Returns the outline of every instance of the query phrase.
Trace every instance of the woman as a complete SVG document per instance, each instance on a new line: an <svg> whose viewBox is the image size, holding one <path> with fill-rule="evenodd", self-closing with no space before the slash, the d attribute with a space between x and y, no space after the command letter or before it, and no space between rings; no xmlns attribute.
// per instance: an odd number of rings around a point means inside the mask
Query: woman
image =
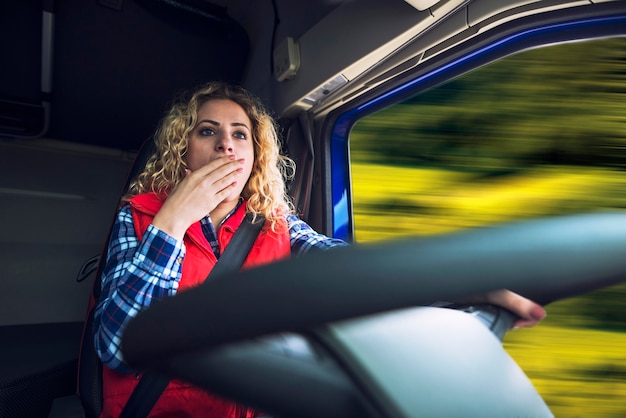
<svg viewBox="0 0 626 418"><path fill-rule="evenodd" d="M247 213L265 216L265 226L244 264L243 268L275 261L316 248L327 249L347 243L317 233L293 214L293 208L286 194L284 178L293 174L294 162L279 154L279 139L274 121L259 101L244 89L221 82L212 82L203 86L187 98L181 98L173 105L161 123L155 135L156 150L143 171L130 186L114 225L102 278L102 292L95 314L95 347L103 363L104 405L103 416L118 416L139 379L124 361L120 348L121 335L128 321L152 302L199 284L206 278ZM184 382L172 381L167 387L152 410L152 416L254 417L256 412L209 394ZM479 299L506 307L520 316L517 326L533 325L546 315L541 307L511 292L498 290Z"/></svg>

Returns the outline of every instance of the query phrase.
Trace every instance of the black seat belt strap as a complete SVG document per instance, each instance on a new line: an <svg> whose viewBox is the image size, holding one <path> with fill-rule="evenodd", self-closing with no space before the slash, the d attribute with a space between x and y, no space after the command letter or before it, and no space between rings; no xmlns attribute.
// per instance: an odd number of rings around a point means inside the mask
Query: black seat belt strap
<svg viewBox="0 0 626 418"><path fill-rule="evenodd" d="M248 214L235 233L232 239L204 282L213 281L230 273L238 271L243 263L265 222L265 217L257 215L257 220L253 223L251 214ZM170 381L170 378L155 372L145 372L132 393L120 415L120 418L138 418L147 417Z"/></svg>
<svg viewBox="0 0 626 418"><path fill-rule="evenodd" d="M208 282L209 280L214 281L224 275L239 271L262 228L265 222L265 217L258 215L256 221L252 222L253 215L247 214L230 242L208 276L204 283Z"/></svg>

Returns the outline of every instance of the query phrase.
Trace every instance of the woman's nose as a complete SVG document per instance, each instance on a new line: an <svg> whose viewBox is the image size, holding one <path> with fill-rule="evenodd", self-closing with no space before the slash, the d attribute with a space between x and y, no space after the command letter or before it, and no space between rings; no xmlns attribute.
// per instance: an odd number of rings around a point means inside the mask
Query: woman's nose
<svg viewBox="0 0 626 418"><path fill-rule="evenodd" d="M221 135L216 145L217 150L227 152L232 152L233 150L233 143L232 138L228 135Z"/></svg>

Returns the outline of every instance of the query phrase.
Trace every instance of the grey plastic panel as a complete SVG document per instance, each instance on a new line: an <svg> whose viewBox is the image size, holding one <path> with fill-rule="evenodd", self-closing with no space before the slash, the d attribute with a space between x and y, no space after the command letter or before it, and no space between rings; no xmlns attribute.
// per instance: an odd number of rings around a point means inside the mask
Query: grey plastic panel
<svg viewBox="0 0 626 418"><path fill-rule="evenodd" d="M366 390L389 410L395 411L398 417L420 417L424 416L445 417L485 417L489 416L502 417L526 416L551 418L552 414L525 374L503 349L499 340L476 318L463 312L439 308L423 307L398 311L329 325L329 336L335 339L334 346L341 354L341 362L366 386Z"/></svg>
<svg viewBox="0 0 626 418"><path fill-rule="evenodd" d="M502 20L509 20L515 17L537 13L541 11L561 9L578 6L592 4L587 0L578 0L562 1L544 0L540 1L532 0L498 0L497 3L492 0L475 0L468 5L467 12L467 20L469 25L473 26L485 21Z"/></svg>

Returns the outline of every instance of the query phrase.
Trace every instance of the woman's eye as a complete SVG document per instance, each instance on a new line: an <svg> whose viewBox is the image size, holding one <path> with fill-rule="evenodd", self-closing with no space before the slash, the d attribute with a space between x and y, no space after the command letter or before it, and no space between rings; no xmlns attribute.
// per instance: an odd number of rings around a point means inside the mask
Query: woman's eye
<svg viewBox="0 0 626 418"><path fill-rule="evenodd" d="M246 133L244 132L236 132L232 135L235 137L239 139L246 139L247 137Z"/></svg>
<svg viewBox="0 0 626 418"><path fill-rule="evenodd" d="M199 134L203 136L208 136L215 135L215 131L211 128L202 128L199 130Z"/></svg>

